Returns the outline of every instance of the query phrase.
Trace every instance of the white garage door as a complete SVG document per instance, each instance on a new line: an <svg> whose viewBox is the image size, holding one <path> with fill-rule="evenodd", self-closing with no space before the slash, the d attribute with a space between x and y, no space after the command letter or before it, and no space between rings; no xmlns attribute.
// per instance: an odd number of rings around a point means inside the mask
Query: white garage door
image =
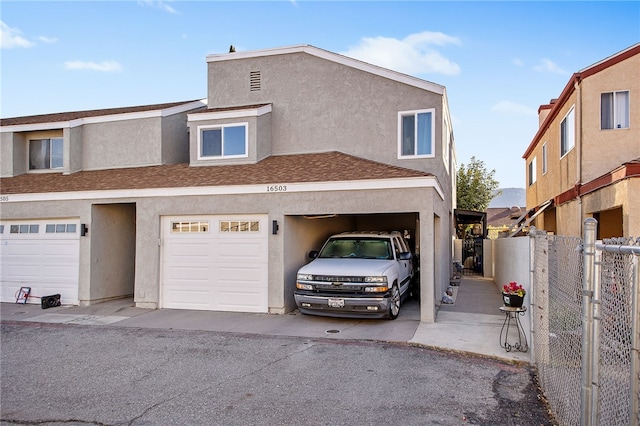
<svg viewBox="0 0 640 426"><path fill-rule="evenodd" d="M57 220L0 221L1 246L0 255L0 281L2 302L15 302L17 293L21 287L31 287L31 295L44 296L61 294L61 304L78 304L79 248L79 236L80 226L77 220ZM28 303L40 303L40 298L27 298Z"/></svg>
<svg viewBox="0 0 640 426"><path fill-rule="evenodd" d="M268 309L268 240L267 215L251 215L249 216L225 216L163 217L161 306L165 308L266 313Z"/></svg>

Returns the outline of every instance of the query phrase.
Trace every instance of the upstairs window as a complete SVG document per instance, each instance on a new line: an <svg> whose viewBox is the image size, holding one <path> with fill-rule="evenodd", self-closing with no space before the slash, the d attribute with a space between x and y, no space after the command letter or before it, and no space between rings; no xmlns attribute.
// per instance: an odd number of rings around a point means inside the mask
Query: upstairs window
<svg viewBox="0 0 640 426"><path fill-rule="evenodd" d="M55 169L61 169L63 166L63 138L51 138L49 139L38 139L29 141L29 170Z"/></svg>
<svg viewBox="0 0 640 426"><path fill-rule="evenodd" d="M434 126L434 108L429 110L411 111L399 113L399 157L403 158L410 157L434 157L434 135L435 131Z"/></svg>
<svg viewBox="0 0 640 426"><path fill-rule="evenodd" d="M561 122L560 131L560 139L561 157L567 153L574 147L575 143L575 119L574 110L573 107Z"/></svg>
<svg viewBox="0 0 640 426"><path fill-rule="evenodd" d="M542 146L542 173L543 175L547 173L548 161L547 149L547 145L545 142Z"/></svg>
<svg viewBox="0 0 640 426"><path fill-rule="evenodd" d="M601 130L614 129L629 128L629 91L620 91L616 92L601 93Z"/></svg>
<svg viewBox="0 0 640 426"><path fill-rule="evenodd" d="M529 164L528 170L529 180L528 182L530 187L532 185L536 182L536 157L533 157L532 161Z"/></svg>
<svg viewBox="0 0 640 426"><path fill-rule="evenodd" d="M198 159L204 159L234 157L246 157L248 140L247 137L247 123L235 124L215 126L205 126L199 127L198 152Z"/></svg>

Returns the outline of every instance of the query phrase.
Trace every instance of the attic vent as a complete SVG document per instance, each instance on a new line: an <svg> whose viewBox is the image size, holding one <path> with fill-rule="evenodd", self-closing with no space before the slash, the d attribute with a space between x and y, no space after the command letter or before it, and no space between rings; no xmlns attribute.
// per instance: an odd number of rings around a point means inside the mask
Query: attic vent
<svg viewBox="0 0 640 426"><path fill-rule="evenodd" d="M250 74L250 91L260 91L261 89L261 72L259 71L251 71Z"/></svg>

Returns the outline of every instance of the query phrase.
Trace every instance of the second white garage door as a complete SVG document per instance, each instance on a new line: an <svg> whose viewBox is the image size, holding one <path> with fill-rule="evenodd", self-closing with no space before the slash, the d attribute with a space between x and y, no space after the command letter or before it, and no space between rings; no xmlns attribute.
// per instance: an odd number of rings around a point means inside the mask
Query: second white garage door
<svg viewBox="0 0 640 426"><path fill-rule="evenodd" d="M268 309L268 244L267 215L251 215L247 216L175 216L162 218L162 261L161 308L267 313Z"/></svg>

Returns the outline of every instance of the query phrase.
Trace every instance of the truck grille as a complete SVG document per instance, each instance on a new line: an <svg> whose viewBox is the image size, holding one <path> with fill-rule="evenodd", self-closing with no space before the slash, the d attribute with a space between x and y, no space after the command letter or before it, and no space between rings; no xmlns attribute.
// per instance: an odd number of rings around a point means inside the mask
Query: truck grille
<svg viewBox="0 0 640 426"><path fill-rule="evenodd" d="M333 282L346 283L360 283L364 282L364 277L360 276L337 276L317 275L313 275L313 281L335 283Z"/></svg>

